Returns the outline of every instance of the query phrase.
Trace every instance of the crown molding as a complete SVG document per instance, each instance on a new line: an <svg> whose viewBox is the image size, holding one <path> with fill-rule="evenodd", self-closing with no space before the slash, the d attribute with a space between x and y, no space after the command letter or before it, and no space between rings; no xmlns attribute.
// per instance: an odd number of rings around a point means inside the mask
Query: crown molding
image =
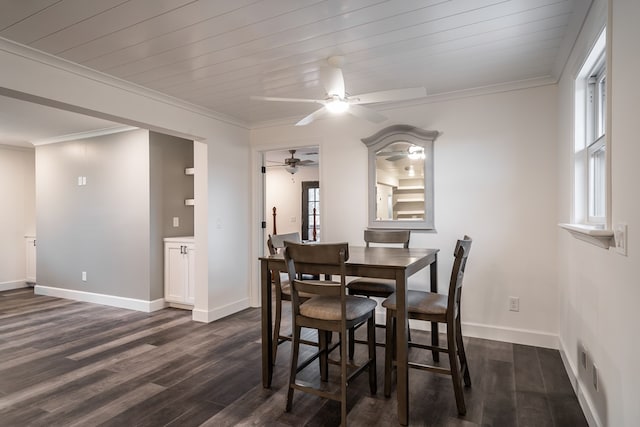
<svg viewBox="0 0 640 427"><path fill-rule="evenodd" d="M93 130L85 132L81 132L37 140L31 141L34 146L39 146L76 140L92 138L107 135L140 129L132 126L118 126L115 127Z"/></svg>
<svg viewBox="0 0 640 427"><path fill-rule="evenodd" d="M15 55L89 79L159 102L219 121L246 129L250 129L248 123L226 115L163 93L107 74L22 44L0 37L0 50Z"/></svg>
<svg viewBox="0 0 640 427"><path fill-rule="evenodd" d="M9 143L0 143L0 149L4 149L18 151L33 151L34 147L28 142L20 143L20 144L21 145Z"/></svg>

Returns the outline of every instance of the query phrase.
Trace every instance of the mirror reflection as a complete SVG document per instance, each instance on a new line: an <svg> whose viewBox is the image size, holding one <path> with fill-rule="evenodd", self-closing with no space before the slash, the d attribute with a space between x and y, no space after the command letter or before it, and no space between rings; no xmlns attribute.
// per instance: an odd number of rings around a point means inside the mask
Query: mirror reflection
<svg viewBox="0 0 640 427"><path fill-rule="evenodd" d="M425 151L424 147L412 143L408 141L395 141L384 146L375 152L376 180L376 221L393 220L403 220L420 221L425 219L424 177Z"/></svg>

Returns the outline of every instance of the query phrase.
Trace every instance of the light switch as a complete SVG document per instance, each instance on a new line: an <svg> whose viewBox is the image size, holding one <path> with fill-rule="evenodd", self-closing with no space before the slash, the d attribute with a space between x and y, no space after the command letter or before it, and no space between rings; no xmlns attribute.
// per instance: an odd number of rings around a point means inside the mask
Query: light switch
<svg viewBox="0 0 640 427"><path fill-rule="evenodd" d="M627 256L627 224L623 223L617 223L614 228L614 236L616 252L622 255Z"/></svg>
<svg viewBox="0 0 640 427"><path fill-rule="evenodd" d="M77 184L78 186L82 186L83 184L82 185L83 179L82 179L83 177L82 176L78 176L77 179Z"/></svg>
<svg viewBox="0 0 640 427"><path fill-rule="evenodd" d="M179 217L173 217L173 227L179 227Z"/></svg>

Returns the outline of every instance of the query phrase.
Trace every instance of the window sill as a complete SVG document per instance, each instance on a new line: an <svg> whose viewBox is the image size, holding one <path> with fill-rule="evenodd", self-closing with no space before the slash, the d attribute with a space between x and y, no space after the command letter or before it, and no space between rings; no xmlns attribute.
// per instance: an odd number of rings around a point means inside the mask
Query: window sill
<svg viewBox="0 0 640 427"><path fill-rule="evenodd" d="M607 249L611 246L615 246L613 239L614 235L614 231L580 224L568 224L557 224L562 228L566 230L574 237L578 239L592 244L602 248Z"/></svg>

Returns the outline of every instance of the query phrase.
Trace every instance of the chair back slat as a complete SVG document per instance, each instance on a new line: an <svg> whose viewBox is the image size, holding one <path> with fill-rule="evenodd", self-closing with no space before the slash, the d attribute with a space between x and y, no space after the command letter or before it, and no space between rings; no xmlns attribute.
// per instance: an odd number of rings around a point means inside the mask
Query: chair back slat
<svg viewBox="0 0 640 427"><path fill-rule="evenodd" d="M367 247L370 247L370 243L393 244L402 244L404 248L408 248L410 239L410 230L364 230L364 239Z"/></svg>
<svg viewBox="0 0 640 427"><path fill-rule="evenodd" d="M454 253L454 262L450 282L448 298L449 315L456 317L459 312L459 308L461 297L463 278L471 246L472 240L470 237L465 235L463 239L457 241Z"/></svg>
<svg viewBox="0 0 640 427"><path fill-rule="evenodd" d="M348 249L348 243L318 244L304 244L287 241L284 248L284 257L291 285L292 307L294 314L298 314L300 302L299 293L304 292L319 295L339 295L344 300L346 284L345 280L346 274L345 263L349 256ZM325 280L301 280L297 279L304 273L318 274L321 268L323 273L329 275L335 274L340 276L340 282ZM344 303L342 309L344 310Z"/></svg>
<svg viewBox="0 0 640 427"><path fill-rule="evenodd" d="M273 235L269 235L267 243L268 248L271 255L278 253L280 249L284 248L285 242L289 242L300 243L301 241L300 235L297 231L292 233L279 234Z"/></svg>

